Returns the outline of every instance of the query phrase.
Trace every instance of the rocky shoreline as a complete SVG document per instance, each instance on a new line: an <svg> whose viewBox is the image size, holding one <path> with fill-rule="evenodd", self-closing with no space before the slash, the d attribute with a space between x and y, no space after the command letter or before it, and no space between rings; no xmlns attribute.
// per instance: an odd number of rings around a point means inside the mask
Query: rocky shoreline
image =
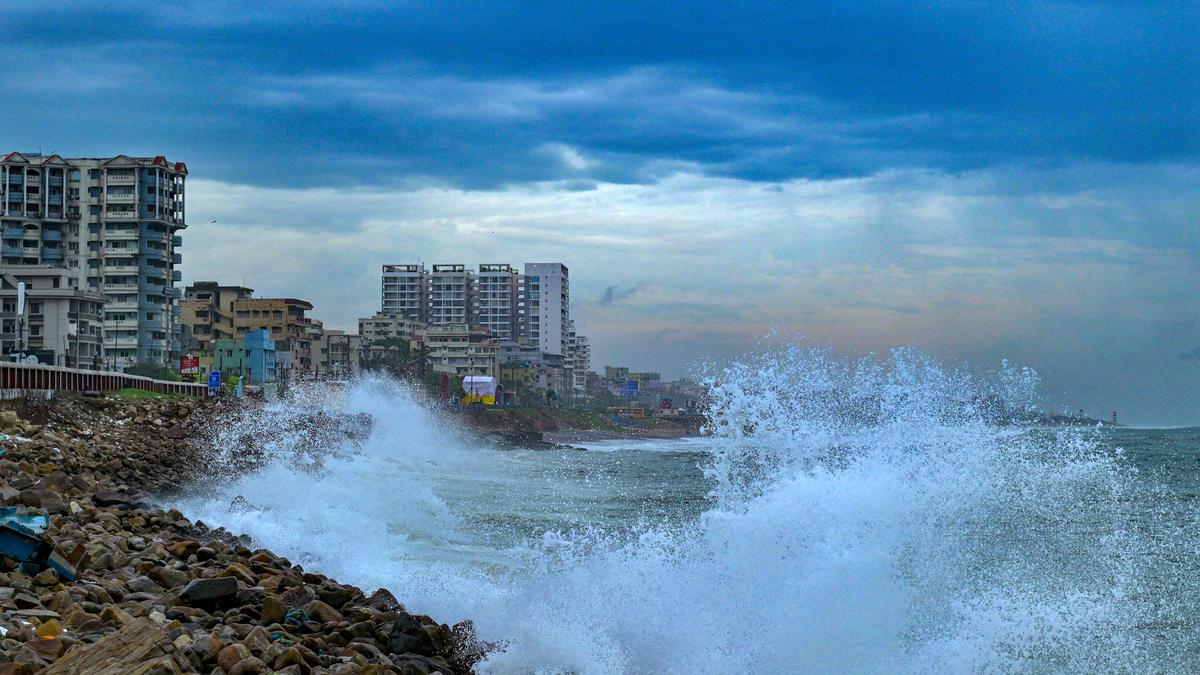
<svg viewBox="0 0 1200 675"><path fill-rule="evenodd" d="M211 449L202 441L213 403L181 398L122 400L76 398L50 401L22 400L6 402L0 412L0 499L18 515L48 516L45 538L78 569L78 577L71 581L50 568L34 569L0 557L0 675L92 673L130 674L203 673L222 675L288 674L467 673L485 652L467 621L451 627L426 616L410 614L386 589L367 595L360 589L304 569L238 535L189 520L183 512L155 507L158 498L187 490L192 476L209 476L224 469L210 465Z"/></svg>

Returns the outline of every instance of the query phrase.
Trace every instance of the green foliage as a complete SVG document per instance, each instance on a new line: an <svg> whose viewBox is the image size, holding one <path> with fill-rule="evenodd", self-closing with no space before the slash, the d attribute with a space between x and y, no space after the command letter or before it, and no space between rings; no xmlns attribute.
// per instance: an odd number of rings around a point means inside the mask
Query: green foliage
<svg viewBox="0 0 1200 675"><path fill-rule="evenodd" d="M148 377L159 380L174 381L180 381L181 377L171 369L158 364L146 363L137 363L139 364L126 368L124 372L130 375Z"/></svg>
<svg viewBox="0 0 1200 675"><path fill-rule="evenodd" d="M134 388L124 388L112 393L113 396L120 398L135 399L158 398L185 398L189 395L174 393L160 393Z"/></svg>

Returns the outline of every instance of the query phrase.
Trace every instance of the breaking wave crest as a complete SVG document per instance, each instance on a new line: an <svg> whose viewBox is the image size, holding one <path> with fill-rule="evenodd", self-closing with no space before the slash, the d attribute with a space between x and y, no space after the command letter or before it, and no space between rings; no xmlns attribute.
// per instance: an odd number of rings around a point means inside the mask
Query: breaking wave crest
<svg viewBox="0 0 1200 675"><path fill-rule="evenodd" d="M795 349L756 357L710 374L709 427L693 488L706 506L685 517L611 524L556 521L556 512L529 496L540 489L568 505L576 496L555 472L538 474L547 485L532 484L524 467L562 453L509 453L472 447L394 383L367 379L334 399L293 398L230 422L217 444L233 448L251 433L271 439L261 461L238 477L217 480L178 506L190 515L250 536L299 563L367 588L386 586L413 609L449 622L473 618L481 638L504 644L477 667L484 672L776 672L1181 671L1194 664L1196 534L1194 513L1093 430L1037 429L1023 424L1037 392L1034 373L1008 367L982 378L947 369L916 353L844 362L819 351ZM314 408L369 417L369 431L325 448L295 428Z"/></svg>

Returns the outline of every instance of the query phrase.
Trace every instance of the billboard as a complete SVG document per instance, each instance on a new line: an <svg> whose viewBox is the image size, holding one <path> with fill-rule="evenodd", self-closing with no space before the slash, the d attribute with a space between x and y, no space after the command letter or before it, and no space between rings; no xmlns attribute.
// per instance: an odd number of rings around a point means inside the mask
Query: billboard
<svg viewBox="0 0 1200 675"><path fill-rule="evenodd" d="M639 390L639 382L636 380L625 380L621 387L621 396L632 399L637 398Z"/></svg>
<svg viewBox="0 0 1200 675"><path fill-rule="evenodd" d="M199 370L199 358L195 356L188 355L180 357L180 374L198 374Z"/></svg>

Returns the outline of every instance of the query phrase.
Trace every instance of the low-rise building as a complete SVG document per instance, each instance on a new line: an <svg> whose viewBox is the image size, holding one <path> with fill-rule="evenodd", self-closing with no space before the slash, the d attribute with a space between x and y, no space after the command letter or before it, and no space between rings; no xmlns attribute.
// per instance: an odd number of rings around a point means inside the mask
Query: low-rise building
<svg viewBox="0 0 1200 675"><path fill-rule="evenodd" d="M252 297L253 289L235 285L222 285L214 281L197 281L185 289L184 299L180 303L180 322L183 328L183 351L198 356L212 354L215 340L237 337L234 321L234 302Z"/></svg>
<svg viewBox="0 0 1200 675"><path fill-rule="evenodd" d="M293 298L244 298L233 301L233 322L235 337L243 338L249 330L266 329L280 352L291 352L291 367L301 373L313 372L312 342L314 337L321 335L322 327L319 321L307 317L306 312L312 310L312 304L304 300Z"/></svg>
<svg viewBox="0 0 1200 675"><path fill-rule="evenodd" d="M365 343L374 344L387 340L397 340L410 341L415 334L417 330L424 327L424 323L402 315L393 315L378 313L371 317L366 317L358 319L359 335Z"/></svg>
<svg viewBox="0 0 1200 675"><path fill-rule="evenodd" d="M506 400L513 399L518 403L544 402L552 391L552 398L563 400L570 398L572 385L572 372L563 356L542 352L539 347L522 343L503 343L501 349L500 382L504 388Z"/></svg>
<svg viewBox="0 0 1200 675"><path fill-rule="evenodd" d="M214 341L214 354L213 369L221 371L223 379L233 376L246 376L251 383L262 384L278 381L278 373L276 345L266 329L253 329L245 332L241 338L224 338Z"/></svg>
<svg viewBox="0 0 1200 675"><path fill-rule="evenodd" d="M499 377L499 345L487 329L471 327L462 323L443 326L432 326L419 330L412 340L413 349L419 349L423 346L427 350L426 357L434 372L443 372L457 377L476 375Z"/></svg>
<svg viewBox="0 0 1200 675"><path fill-rule="evenodd" d="M71 284L72 273L64 268L45 265L0 265L0 351L7 357L18 352L36 356L39 362L75 368L102 369L110 364L104 364L103 295L97 291L79 288ZM24 316L17 317L18 285L21 281L26 284Z"/></svg>
<svg viewBox="0 0 1200 675"><path fill-rule="evenodd" d="M313 346L315 365L314 370L317 375L339 378L344 378L358 375L361 371L361 362L363 351L363 340L361 336L334 329L325 329L320 338L314 341Z"/></svg>

